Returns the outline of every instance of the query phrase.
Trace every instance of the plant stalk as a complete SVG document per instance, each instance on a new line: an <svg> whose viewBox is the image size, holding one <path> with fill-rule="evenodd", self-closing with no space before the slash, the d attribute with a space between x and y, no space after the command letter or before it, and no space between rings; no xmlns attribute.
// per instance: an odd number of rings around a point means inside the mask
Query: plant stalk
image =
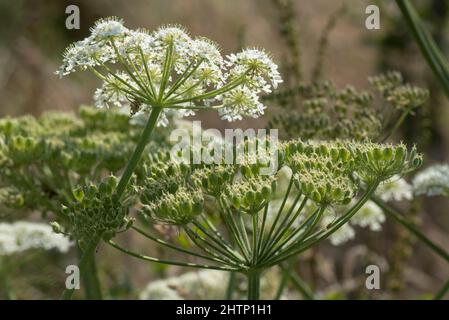
<svg viewBox="0 0 449 320"><path fill-rule="evenodd" d="M80 274L81 278L85 278L88 267L90 260L94 259L94 256L95 250L99 242L99 239L96 239L91 242L87 248L83 253L81 258L79 262L79 266ZM73 294L75 289L68 289L66 288L63 293L61 299L64 300L70 300Z"/></svg>
<svg viewBox="0 0 449 320"><path fill-rule="evenodd" d="M128 163L126 168L119 182L117 187L116 194L120 197L122 196L131 177L137 165L148 142L152 132L155 127L160 113L163 108L155 107L152 111L150 115L149 119L144 130L141 135L131 158Z"/></svg>
<svg viewBox="0 0 449 320"><path fill-rule="evenodd" d="M100 284L98 277L98 275L95 258L93 257L87 261L84 272L82 276L82 282L84 287L86 299L91 300L102 300L102 296ZM81 250L78 245L79 261L81 261L83 255Z"/></svg>
<svg viewBox="0 0 449 320"><path fill-rule="evenodd" d="M141 135L134 151L117 186L116 194L120 197L122 196L131 177L139 161L153 131L157 123L162 108L155 106L151 113L147 123ZM95 258L94 256L95 250L101 239L96 239L91 242L89 246L83 254L79 262L79 267L82 278L85 278L91 287L86 286L86 290L92 290L92 293L96 298L101 299L101 292L100 285L96 273ZM62 296L62 300L70 300L75 289L65 289Z"/></svg>
<svg viewBox="0 0 449 320"><path fill-rule="evenodd" d="M259 300L260 298L260 270L251 270L247 273L248 283L248 300Z"/></svg>

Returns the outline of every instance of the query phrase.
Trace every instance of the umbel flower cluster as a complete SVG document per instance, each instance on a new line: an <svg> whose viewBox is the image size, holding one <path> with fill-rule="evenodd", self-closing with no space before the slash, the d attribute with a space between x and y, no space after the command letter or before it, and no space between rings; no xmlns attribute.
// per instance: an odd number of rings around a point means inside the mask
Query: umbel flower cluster
<svg viewBox="0 0 449 320"><path fill-rule="evenodd" d="M108 214L95 215L96 225L109 236L127 228L132 229L148 239L168 248L199 258L197 262L163 260L138 253L123 247L108 237L104 238L110 245L130 255L148 261L202 268L244 272L249 276L271 267L329 237L343 226L359 211L374 192L379 184L397 175L402 175L421 166L422 157L414 149L408 150L403 144L397 145L351 142L347 141L321 142L294 140L281 144L278 159L281 168L289 167L292 172L287 189L282 191L282 203L272 218L268 219L272 200L277 192L277 182L279 174L268 176L259 174L261 164L205 165L184 164L171 161L168 154L161 153L145 161L142 178L133 183L133 189L139 200L134 204L143 218L150 222L145 229L131 224L128 215L121 215L123 221L110 223ZM171 243L158 237L156 224L177 226L179 237L172 238ZM67 209L76 211L79 221L92 217L92 209L81 210L79 204L85 200L79 200ZM73 235L93 233L92 224L74 225ZM346 210L332 219L328 218L329 211L346 205ZM191 247L177 243L180 238L189 239ZM106 205L111 201L106 196L104 205L99 197L97 208ZM292 193L296 199L288 206L284 205ZM123 210L115 208L125 213L130 204L123 204ZM103 229L109 225L110 229Z"/></svg>
<svg viewBox="0 0 449 320"><path fill-rule="evenodd" d="M310 84L300 84L294 88L276 92L264 97L265 101L278 102L282 107L281 111L273 116L271 126L283 129L285 138L325 139L383 140L382 134L394 132L407 115L413 114L415 109L423 104L428 99L429 91L403 82L400 72L388 72L388 73L368 78L372 90L358 91L352 86L348 86L343 89L339 89L330 81L319 82ZM288 103L292 103L293 107L289 107Z"/></svg>
<svg viewBox="0 0 449 320"><path fill-rule="evenodd" d="M425 169L421 171L414 177L413 182L413 190L414 194L418 196L422 195L433 196L449 196L449 166L446 164L436 164Z"/></svg>
<svg viewBox="0 0 449 320"><path fill-rule="evenodd" d="M144 300L202 300L222 300L227 294L227 288L223 284L229 281L230 273L226 273L216 270L199 270L185 273L178 276L174 276L150 282L146 286L139 295L139 299ZM261 299L272 299L280 279L279 274L274 268L272 272L267 272L261 280ZM240 281L232 297L234 299L244 299L246 290L244 281ZM240 274L238 280L244 280ZM285 293L280 299L286 299Z"/></svg>
<svg viewBox="0 0 449 320"><path fill-rule="evenodd" d="M103 85L95 91L95 106L103 107L129 105L132 113L147 112L157 108L162 108L158 123L166 125L168 113L183 116L193 115L196 109L216 108L223 119L231 121L240 119L244 116L259 117L264 111L265 107L259 100L259 95L269 93L282 82L277 66L266 52L256 49L246 49L240 52L223 57L217 45L210 40L202 37L191 38L184 28L172 25L164 26L151 33L143 29L131 30L125 27L122 20L115 18L98 20L92 29L90 36L68 47L64 55L63 64L57 72L61 77L77 70L90 70L103 81Z"/></svg>
<svg viewBox="0 0 449 320"><path fill-rule="evenodd" d="M111 173L117 173L125 166L142 130L142 124L115 110L102 110L94 108L82 107L77 114L49 112L38 118L27 116L16 118L4 118L0 120L0 203L10 209L41 212L44 218L49 212L56 216L61 224L69 222L63 211L62 205L68 206L75 198L74 188L89 181L93 183L99 182L103 177ZM168 145L164 131L169 128L160 128L154 132L154 140L146 146L149 154Z"/></svg>
<svg viewBox="0 0 449 320"><path fill-rule="evenodd" d="M73 243L66 237L60 234L54 233L51 227L47 224L22 221L17 221L13 223L0 223L0 256L18 253L32 249L41 249L48 250L55 249L62 253L66 253Z"/></svg>

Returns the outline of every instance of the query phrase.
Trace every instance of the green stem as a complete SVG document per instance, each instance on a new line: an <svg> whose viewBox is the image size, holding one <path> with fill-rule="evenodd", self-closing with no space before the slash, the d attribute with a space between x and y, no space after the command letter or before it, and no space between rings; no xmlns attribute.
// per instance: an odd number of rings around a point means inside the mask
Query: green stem
<svg viewBox="0 0 449 320"><path fill-rule="evenodd" d="M382 139L382 143L386 141L389 137L393 136L402 124L407 116L410 114L410 109L407 109L407 110L403 112L398 120L388 134Z"/></svg>
<svg viewBox="0 0 449 320"><path fill-rule="evenodd" d="M248 283L248 300L259 300L260 298L260 270L251 270L247 273Z"/></svg>
<svg viewBox="0 0 449 320"><path fill-rule="evenodd" d="M317 232L305 238L301 237L297 240L283 252L272 258L268 261L263 263L265 268L275 265L297 254L301 253L317 243L327 238L351 219L372 195L380 182L375 181L365 192L358 202L342 216L336 220L325 229ZM307 236L317 221L313 221L312 228L306 232ZM319 219L322 212L320 209L319 216L316 218Z"/></svg>
<svg viewBox="0 0 449 320"><path fill-rule="evenodd" d="M278 300L281 298L284 291L287 285L288 279L289 281L290 275L288 275L292 272L293 264L294 263L289 262L287 267L283 268L281 264L280 266L282 271L282 277L280 282L274 299L277 300Z"/></svg>
<svg viewBox="0 0 449 320"><path fill-rule="evenodd" d="M382 208L385 213L407 229L418 238L438 255L449 263L449 254L441 247L435 243L422 233L411 223L404 218L399 212L398 210L387 204L377 197L373 196L372 199L378 206Z"/></svg>
<svg viewBox="0 0 449 320"><path fill-rule="evenodd" d="M225 261L215 258L197 253L172 244L151 235L145 232L141 229L137 227L133 226L131 228L143 236L159 244L182 253L188 254L189 255L198 257L203 259L221 263L225 262Z"/></svg>
<svg viewBox="0 0 449 320"><path fill-rule="evenodd" d="M119 182L117 187L116 194L120 197L122 196L131 177L135 169L148 142L152 132L155 127L160 113L162 108L158 107L154 107L151 113L145 128L139 139L133 154L127 165L127 166Z"/></svg>
<svg viewBox="0 0 449 320"><path fill-rule="evenodd" d="M10 267L9 266L9 261L6 260L9 259L5 256L3 260L1 256L0 257L0 283L3 287L5 300L15 300L15 296L12 289L9 279L10 275L8 271L9 271ZM1 296L0 295L0 300L2 300Z"/></svg>
<svg viewBox="0 0 449 320"><path fill-rule="evenodd" d="M395 0L409 28L412 32L413 36L428 64L444 89L445 94L449 97L449 69L447 63L443 58L443 56L440 50L435 43L435 42L424 28L420 19L410 0Z"/></svg>
<svg viewBox="0 0 449 320"><path fill-rule="evenodd" d="M148 142L152 132L157 122L157 120L162 109L156 106L152 111L146 126L140 138L132 156L128 163L126 168L121 178L117 187L116 194L120 197L122 196L126 188L126 186L134 171ZM97 298L101 300L101 292L99 283L97 277L92 275L95 269L94 268L95 264L93 262L95 249L101 239L97 239L92 241L89 246L83 254L80 260L79 265L82 278L89 273L88 277L93 282L90 282ZM61 298L65 300L71 299L74 291L73 289L65 289Z"/></svg>
<svg viewBox="0 0 449 320"><path fill-rule="evenodd" d="M435 295L434 300L439 300L443 299L446 294L449 290L449 279L444 285L440 291Z"/></svg>
<svg viewBox="0 0 449 320"><path fill-rule="evenodd" d="M90 257L92 258L87 261L85 268L82 279L87 301L88 300L102 300L102 296L100 284L98 277L98 274L96 264L94 257ZM79 257L80 261L82 258L82 251L78 246Z"/></svg>
<svg viewBox="0 0 449 320"><path fill-rule="evenodd" d="M234 291L235 291L237 274L234 272L230 272L229 275L228 285L227 288L225 300L232 300Z"/></svg>
<svg viewBox="0 0 449 320"><path fill-rule="evenodd" d="M262 241L261 254L264 254L266 249L268 245L271 241L273 233L274 232L281 214L288 198L292 187L293 185L293 175L292 175L289 182L287 189L280 207L267 235Z"/></svg>
<svg viewBox="0 0 449 320"><path fill-rule="evenodd" d="M81 278L84 278L86 274L86 267L87 269L90 262L90 260L94 259L94 256L95 250L99 242L99 239L94 239L83 253L78 265L80 272ZM63 293L61 299L64 300L70 300L74 292L74 289L68 289L66 288Z"/></svg>
<svg viewBox="0 0 449 320"><path fill-rule="evenodd" d="M224 266L217 266L201 264L192 263L179 261L176 261L160 259L140 254L127 249L120 246L110 239L107 243L113 247L131 256L135 257L139 259L156 263L181 266L186 267L205 269L217 270L228 271L237 271L240 270L235 268Z"/></svg>
<svg viewBox="0 0 449 320"><path fill-rule="evenodd" d="M291 282L299 292L303 295L304 299L309 300L313 300L315 299L312 291L302 279L299 275L292 271L288 272L289 277L291 281ZM281 263L280 265L281 269L285 272L288 271Z"/></svg>

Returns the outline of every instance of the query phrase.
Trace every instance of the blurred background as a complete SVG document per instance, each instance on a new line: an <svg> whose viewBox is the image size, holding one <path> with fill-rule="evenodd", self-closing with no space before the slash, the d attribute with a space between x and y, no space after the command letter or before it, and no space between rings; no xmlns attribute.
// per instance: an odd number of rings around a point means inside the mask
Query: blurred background
<svg viewBox="0 0 449 320"><path fill-rule="evenodd" d="M98 0L94 1L30 0L0 0L0 117L29 114L38 115L47 110L76 110L80 105L92 103L93 90L100 83L88 73L76 73L60 80L54 73L60 64L63 51L71 43L87 36L94 21L101 17L114 15L124 19L127 27L133 28L142 27L152 30L163 24L175 23L183 25L194 35L203 35L219 43L226 54L247 46L263 47L272 53L275 61L293 78L300 72L304 81L310 81L320 52L320 43L327 40L327 52L323 59L322 78L334 81L339 88L350 84L359 89L368 87L367 78L387 70L399 70L406 81L430 89L430 99L413 117L409 117L395 139L417 144L420 151L425 152L425 164L447 161L449 137L449 103L403 23L402 16L393 1L327 0L304 1L268 0ZM326 243L304 255L299 264L299 272L312 287L335 298L417 298L428 292L435 292L449 277L448 265L395 224L386 222L382 233L358 233L358 238L343 246L335 248ZM136 294L150 279L179 273L180 269L144 264L109 249L100 247L97 251L105 257L99 260L99 268L113 298L136 298ZM24 262L16 273L21 298L53 298L58 296L65 275L61 271L66 262L58 256L38 258L31 264ZM447 200L436 198L420 203L421 209L409 213L429 237L449 249L449 217ZM424 0L414 2L432 35L448 57L448 42L449 2L442 0ZM364 269L369 260L386 265L386 271L382 273L382 290L371 292L360 290L364 285ZM265 126L266 119L231 124L220 121L215 113L199 115L205 127L221 128L235 126ZM381 30L365 29L366 5L374 3L380 6ZM68 5L77 5L80 9L80 30L69 30L64 26L67 15L65 10ZM147 242L129 238L133 246L148 246ZM290 59L292 51L302 64L300 69ZM164 253L155 248L150 250L163 257ZM38 273L44 270L48 277L38 277ZM31 275L24 280L20 275L25 273ZM292 28L293 32L287 32L285 28Z"/></svg>

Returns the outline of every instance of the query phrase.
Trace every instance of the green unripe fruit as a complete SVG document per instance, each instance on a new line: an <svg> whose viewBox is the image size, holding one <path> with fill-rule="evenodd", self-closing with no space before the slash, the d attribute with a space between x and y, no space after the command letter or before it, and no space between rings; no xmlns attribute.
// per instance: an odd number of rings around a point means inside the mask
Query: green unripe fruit
<svg viewBox="0 0 449 320"><path fill-rule="evenodd" d="M319 192L317 191L313 191L311 195L311 199L316 202L319 203L322 199L322 198Z"/></svg>
<svg viewBox="0 0 449 320"><path fill-rule="evenodd" d="M383 151L383 156L386 161L391 161L393 158L394 152L393 154L393 149L390 147L386 147Z"/></svg>
<svg viewBox="0 0 449 320"><path fill-rule="evenodd" d="M381 149L378 148L374 148L373 153L373 160L377 161L382 160L383 156Z"/></svg>
<svg viewBox="0 0 449 320"><path fill-rule="evenodd" d="M190 215L192 212L192 204L189 202L183 202L180 207L183 214L186 215Z"/></svg>
<svg viewBox="0 0 449 320"><path fill-rule="evenodd" d="M271 194L272 190L269 187L265 186L262 189L262 195L265 200L270 200L271 196Z"/></svg>
<svg viewBox="0 0 449 320"><path fill-rule="evenodd" d="M194 203L192 207L192 211L193 215L198 215L202 213L203 209L203 204L201 203Z"/></svg>
<svg viewBox="0 0 449 320"><path fill-rule="evenodd" d="M74 190L73 193L74 198L79 202L82 202L84 198L85 194L84 196L84 190L83 192L82 188L78 188Z"/></svg>

